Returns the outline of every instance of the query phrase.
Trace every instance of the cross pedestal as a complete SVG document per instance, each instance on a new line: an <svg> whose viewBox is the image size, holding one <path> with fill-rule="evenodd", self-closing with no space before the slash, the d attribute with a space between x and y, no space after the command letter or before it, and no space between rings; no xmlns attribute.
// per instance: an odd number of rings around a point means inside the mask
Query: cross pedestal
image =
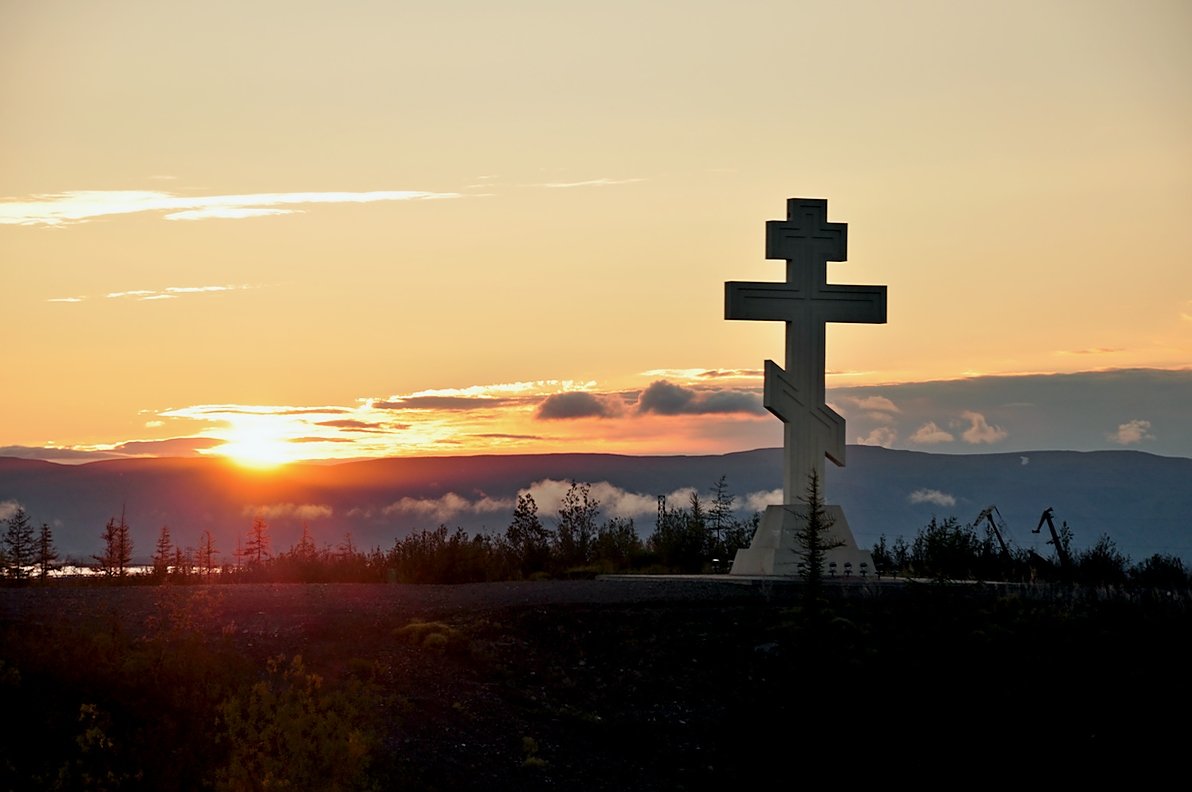
<svg viewBox="0 0 1192 792"><path fill-rule="evenodd" d="M886 322L886 286L827 284L827 262L847 259L847 224L827 222L826 200L792 198L787 201L787 220L766 222L766 259L786 259L785 282L726 282L726 319L784 321L786 328L785 369L766 359L763 405L784 423L783 506L768 506L749 549L738 550L731 575L798 575L799 549L794 532L806 513L806 505L799 502L814 471L823 486L824 457L843 467L845 463L845 420L825 404L826 322L881 323ZM862 564L870 571L874 570L870 552L859 549L839 506L826 505L827 516L835 521L829 543L844 542L842 546L826 552L827 574L835 563L836 574L861 574Z"/></svg>

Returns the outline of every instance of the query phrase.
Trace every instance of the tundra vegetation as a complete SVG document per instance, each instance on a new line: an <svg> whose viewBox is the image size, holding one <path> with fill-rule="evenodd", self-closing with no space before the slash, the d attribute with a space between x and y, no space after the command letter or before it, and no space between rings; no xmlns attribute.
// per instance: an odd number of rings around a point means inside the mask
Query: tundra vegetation
<svg viewBox="0 0 1192 792"><path fill-rule="evenodd" d="M360 606L398 590L429 591L436 587L344 586L353 583L445 583L553 579L573 587L601 572L708 572L750 538L756 519L733 519L722 483L708 503L694 494L682 507L661 503L652 533L643 539L631 520L603 519L588 487L576 482L547 526L529 495L521 497L504 534L475 536L444 527L412 533L386 550L359 551L349 535L335 548L319 547L307 531L292 548L274 554L265 520L254 520L233 558L222 564L208 533L195 549L180 550L163 527L146 572L129 569L118 517L107 522L96 564L106 574L56 578L52 533L37 534L23 511L8 518L2 541L7 588L0 595L0 690L7 712L0 741L0 787L56 790L659 789L739 782L766 755L795 744L824 760L906 763L923 754L980 760L1026 717L1047 723L1047 748L1064 756L1064 771L1102 765L1106 744L1124 761L1179 753L1167 715L1192 699L1192 592L1181 560L1158 555L1133 565L1104 536L1086 550L1065 547L1072 567L999 546L979 526L934 519L911 541L877 542L874 574L843 580L826 570L809 599L806 584L715 587L715 594L633 602L536 606L487 603L486 586L466 608ZM919 777L932 778L930 765L914 764ZM818 490L805 496L814 516Z"/></svg>

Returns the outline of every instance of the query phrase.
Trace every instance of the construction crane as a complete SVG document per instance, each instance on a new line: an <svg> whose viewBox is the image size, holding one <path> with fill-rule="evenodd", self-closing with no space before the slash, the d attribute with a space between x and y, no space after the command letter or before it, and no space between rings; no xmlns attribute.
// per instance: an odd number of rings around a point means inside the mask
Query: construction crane
<svg viewBox="0 0 1192 792"><path fill-rule="evenodd" d="M1043 511L1037 526L1031 533L1040 533L1044 523L1048 526L1052 538L1047 543L1055 547L1062 571L1067 572L1071 569L1071 562L1067 550L1054 525L1053 518L1053 508L1049 507ZM1065 521L1064 528L1068 527Z"/></svg>
<svg viewBox="0 0 1192 792"><path fill-rule="evenodd" d="M978 525L983 521L987 521L989 529L999 543L1004 558L1011 558L1011 553L1009 547L1004 535L1006 531L1006 526L995 504L983 509L972 524Z"/></svg>

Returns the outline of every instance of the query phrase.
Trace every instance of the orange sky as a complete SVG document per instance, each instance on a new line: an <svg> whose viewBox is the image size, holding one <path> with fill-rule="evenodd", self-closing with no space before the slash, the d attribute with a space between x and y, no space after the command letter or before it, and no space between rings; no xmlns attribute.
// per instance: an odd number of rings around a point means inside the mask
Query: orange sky
<svg viewBox="0 0 1192 792"><path fill-rule="evenodd" d="M148 453L230 452L257 459L494 451L716 452L779 442L778 422L755 407L762 359L783 356L779 327L723 320L723 281L780 279L783 265L763 259L763 222L782 217L788 196L827 197L830 220L849 223L849 261L829 265L833 281L889 285L889 324L831 328L828 339L829 388L1005 374L1188 366L1192 354L1192 102L1192 9L1184 2L837 3L513 3L7 3L0 12L0 286L4 295L4 387L0 388L0 447Z"/></svg>

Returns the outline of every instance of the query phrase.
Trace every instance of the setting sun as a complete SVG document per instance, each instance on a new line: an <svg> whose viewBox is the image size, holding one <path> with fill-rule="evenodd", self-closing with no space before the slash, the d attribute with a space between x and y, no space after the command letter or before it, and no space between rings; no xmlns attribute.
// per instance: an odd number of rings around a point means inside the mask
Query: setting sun
<svg viewBox="0 0 1192 792"><path fill-rule="evenodd" d="M285 427L276 422L257 416L234 422L228 434L226 443L215 449L214 453L227 457L241 466L257 469L270 469L295 460L293 448L284 431Z"/></svg>

